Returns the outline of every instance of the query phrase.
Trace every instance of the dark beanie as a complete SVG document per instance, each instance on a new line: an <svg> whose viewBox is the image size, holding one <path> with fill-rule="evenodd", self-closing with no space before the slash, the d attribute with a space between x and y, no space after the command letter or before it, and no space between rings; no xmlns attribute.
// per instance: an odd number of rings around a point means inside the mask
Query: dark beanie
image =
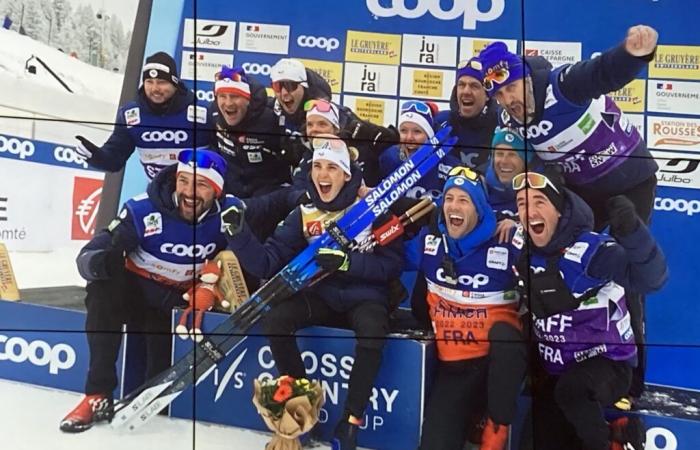
<svg viewBox="0 0 700 450"><path fill-rule="evenodd" d="M544 193L559 213L563 213L565 198L564 190L565 188L565 183L562 175L559 169L554 166L548 166L543 172L544 176L556 187L556 190L549 185L547 185L543 188L538 190Z"/></svg>
<svg viewBox="0 0 700 450"><path fill-rule="evenodd" d="M177 86L179 85L179 80L175 61L171 56L164 52L157 52L147 58L142 71L142 81L144 81L148 78L154 78L166 80Z"/></svg>

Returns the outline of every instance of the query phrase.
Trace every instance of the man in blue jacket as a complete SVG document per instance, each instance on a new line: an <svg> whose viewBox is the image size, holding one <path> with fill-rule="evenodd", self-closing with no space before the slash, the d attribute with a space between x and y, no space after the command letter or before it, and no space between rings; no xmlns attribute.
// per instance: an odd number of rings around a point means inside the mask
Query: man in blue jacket
<svg viewBox="0 0 700 450"><path fill-rule="evenodd" d="M588 203L594 212L595 222L594 229L600 231L608 224L607 198L617 195L624 195L631 200L643 222L648 223L652 212L655 195L657 165L637 130L611 98L603 94L620 89L630 82L653 58L658 37L657 32L651 27L639 25L629 29L623 43L593 59L553 69L542 67L542 57L526 58L510 53L504 43L498 42L489 45L480 54L485 87L490 96L494 97L505 110L500 119L503 124L519 130L529 144L537 151L538 158L546 163L559 165L563 170L567 185ZM630 392L630 397L639 397L644 390L644 320L643 299L637 295L629 295L628 300L641 359Z"/></svg>
<svg viewBox="0 0 700 450"><path fill-rule="evenodd" d="M140 160L148 179L153 179L160 170L177 162L177 155L181 149L206 146L209 139L209 129L213 127L207 120L206 106L198 105L194 95L179 78L175 62L171 56L163 52L158 52L148 57L142 71L143 84L138 91L136 99L119 108L113 133L105 143L100 147L82 136L76 136L79 142L77 150L92 167L114 173L122 169L133 152L138 149Z"/></svg>
<svg viewBox="0 0 700 450"><path fill-rule="evenodd" d="M668 277L665 257L647 228L637 215L632 201L621 195L610 198L606 205L610 219L612 235L593 233L593 213L581 198L566 188L556 173L524 172L513 178L513 187L517 194L518 213L522 224L516 231L512 243L521 252L517 266L523 289L527 296L526 304L532 316L532 328L543 374L536 371L532 381L533 399L534 448L541 450L582 447L591 450L642 450L644 440L644 428L638 418L621 417L608 425L602 411L628 391L637 357L633 330L626 300L626 292L646 293L660 288Z"/></svg>
<svg viewBox="0 0 700 450"><path fill-rule="evenodd" d="M306 371L294 336L298 330L314 325L339 326L352 328L357 336L355 359L350 376L344 414L336 428L333 445L334 450L355 450L358 429L362 422L375 377L380 367L385 339L389 326L389 299L388 282L400 275L402 267L402 244L398 241L383 247L376 247L373 251L365 252L343 249L320 248L315 256L317 264L329 275L318 283L275 305L264 318L263 327L269 338L271 349L280 375L289 375L295 378L306 378ZM357 193L362 181L362 175L358 167L351 165L348 148L343 141L332 135L321 135L312 140L314 151L311 170L310 203L296 208L263 244L258 241L243 218L242 207L232 207L221 215L229 233L229 246L238 256L244 268L256 276L269 278L324 232L328 222L337 220L353 205L359 201ZM356 238L360 242L372 231L369 227Z"/></svg>

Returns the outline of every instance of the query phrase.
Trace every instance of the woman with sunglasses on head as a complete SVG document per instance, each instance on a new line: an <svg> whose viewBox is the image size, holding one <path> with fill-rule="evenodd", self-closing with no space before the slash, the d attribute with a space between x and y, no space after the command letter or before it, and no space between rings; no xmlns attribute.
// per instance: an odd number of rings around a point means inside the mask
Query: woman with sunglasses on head
<svg viewBox="0 0 700 450"><path fill-rule="evenodd" d="M355 450L358 430L362 422L375 377L381 365L384 340L389 328L389 281L399 277L403 263L403 246L399 240L387 245L363 253L358 250L322 248L317 251L315 260L328 276L317 283L274 305L263 319L263 329L268 338L279 373L297 378L306 377L306 371L294 336L298 330L315 325L350 327L355 331L357 339L354 362L350 375L344 414L335 430L333 445L334 450ZM353 205L360 201L356 193L362 182L362 174L356 165L351 164L348 148L343 141L332 135L323 134L311 140L314 151L310 174L310 202L295 209L263 244L256 239L244 218L245 212L240 208L232 208L222 213L222 221L229 230L229 248L236 252L243 267L255 275L268 279L324 232L328 222L337 220ZM369 227L356 238L359 242L372 231Z"/></svg>
<svg viewBox="0 0 700 450"><path fill-rule="evenodd" d="M667 278L667 268L664 256L647 228L636 214L634 205L624 196L611 197L607 203L612 235L593 233L593 212L582 199L565 187L556 170L545 173L525 172L513 177L513 188L516 192L518 213L522 224L515 232L513 244L520 252L517 268L523 292L527 293L526 305L532 315L531 328L536 342L542 371L536 371L532 384L532 415L534 435L532 442L523 441L523 448L542 450L582 447L587 450L642 450L645 432L639 419L622 417L608 424L602 412L628 391L637 357L634 336L625 296L626 290L644 293L660 288Z"/></svg>
<svg viewBox="0 0 700 450"><path fill-rule="evenodd" d="M421 298L413 296L412 305L414 314L419 321L431 324L435 335L438 358L437 371L425 409L420 450L462 450L469 435L469 430L485 413L487 421L480 438L482 450L505 450L510 426L516 412L516 402L526 369L526 350L521 333L515 277L511 270L514 252L509 244L499 244L495 238L496 220L479 176L468 167L455 167L445 183L439 209L435 211L431 225L422 229L417 238L406 245L408 269L421 270L428 286Z"/></svg>

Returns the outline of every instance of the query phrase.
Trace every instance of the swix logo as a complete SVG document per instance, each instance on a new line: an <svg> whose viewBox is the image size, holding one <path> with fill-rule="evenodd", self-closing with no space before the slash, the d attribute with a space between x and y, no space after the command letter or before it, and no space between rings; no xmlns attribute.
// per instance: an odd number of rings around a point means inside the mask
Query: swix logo
<svg viewBox="0 0 700 450"><path fill-rule="evenodd" d="M95 230L97 212L99 208L103 184L103 180L91 178L75 177L73 193L73 208L71 232L71 240L88 240L93 237Z"/></svg>
<svg viewBox="0 0 700 450"><path fill-rule="evenodd" d="M83 167L83 168L87 169L88 165L84 157L80 155L76 152L74 148L58 146L56 146L54 150L54 157L57 161L72 164L76 164Z"/></svg>
<svg viewBox="0 0 700 450"><path fill-rule="evenodd" d="M399 233L401 229L401 227L399 223L392 225L389 229L381 233L379 236L378 242L380 245L385 242L395 234Z"/></svg>
<svg viewBox="0 0 700 450"><path fill-rule="evenodd" d="M267 64L249 63L243 63L242 67L246 74L259 74L269 76L271 71L271 66Z"/></svg>
<svg viewBox="0 0 700 450"><path fill-rule="evenodd" d="M6 152L16 156L23 160L35 153L35 145L30 141L12 137L8 137L0 135L0 153Z"/></svg>
<svg viewBox="0 0 700 450"><path fill-rule="evenodd" d="M338 39L334 38L318 37L314 36L300 35L297 40L297 44L301 47L318 48L325 50L326 52L330 52L339 48L340 43Z"/></svg>
<svg viewBox="0 0 700 450"><path fill-rule="evenodd" d="M456 280L452 278L445 275L443 268L439 268L436 273L437 280L451 284L457 284L457 283L474 288L478 288L485 285L489 283L489 276L481 274L477 274L473 276L464 275L458 276Z"/></svg>
<svg viewBox="0 0 700 450"><path fill-rule="evenodd" d="M542 136L548 136L553 127L552 122L548 121L541 121L537 124L527 127L527 139L533 139L538 138ZM520 127L520 131L521 135L525 134L524 129L526 127Z"/></svg>
<svg viewBox="0 0 700 450"><path fill-rule="evenodd" d="M463 20L463 29L474 30L478 22L489 22L497 19L503 14L505 7L505 0L491 0L490 9L483 11L479 9L478 0L453 0L451 9L446 11L442 9L440 0L416 0L409 3L417 5L411 10L406 4L406 0L391 0L385 1L389 6L382 6L379 0L366 0L367 7L372 14L378 17L393 17L397 16L409 19L417 19L428 13L440 20L447 21L456 19L461 16Z"/></svg>
<svg viewBox="0 0 700 450"><path fill-rule="evenodd" d="M141 135L141 139L145 142L174 142L175 144L179 144L186 141L188 139L188 135L185 131L181 130L165 130L161 131L149 131L145 132Z"/></svg>
<svg viewBox="0 0 700 450"><path fill-rule="evenodd" d="M8 361L19 364L28 361L32 364L39 367L49 366L49 374L57 375L59 370L66 370L72 368L76 361L76 354L74 349L69 345L62 343L52 346L48 343L42 340L37 340L29 342L19 336L9 337L5 335L0 335L0 361Z"/></svg>
<svg viewBox="0 0 700 450"><path fill-rule="evenodd" d="M186 256L188 257L207 258L216 251L216 243L210 243L206 245L199 244L189 245L181 244L165 243L160 246L160 252L167 254L171 254L182 257Z"/></svg>

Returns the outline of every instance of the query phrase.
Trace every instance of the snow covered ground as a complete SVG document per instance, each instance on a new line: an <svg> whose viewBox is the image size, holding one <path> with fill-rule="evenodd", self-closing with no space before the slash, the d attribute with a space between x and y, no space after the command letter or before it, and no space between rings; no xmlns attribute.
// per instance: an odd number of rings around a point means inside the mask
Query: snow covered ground
<svg viewBox="0 0 700 450"><path fill-rule="evenodd" d="M80 434L63 434L58 427L61 418L76 405L80 398L79 394L8 381L0 379L0 447L4 450L155 450L264 450L271 437L262 433L227 427L164 417L155 417L151 423L134 433L117 433L107 425L101 425ZM315 444L314 450L329 450L328 446Z"/></svg>

